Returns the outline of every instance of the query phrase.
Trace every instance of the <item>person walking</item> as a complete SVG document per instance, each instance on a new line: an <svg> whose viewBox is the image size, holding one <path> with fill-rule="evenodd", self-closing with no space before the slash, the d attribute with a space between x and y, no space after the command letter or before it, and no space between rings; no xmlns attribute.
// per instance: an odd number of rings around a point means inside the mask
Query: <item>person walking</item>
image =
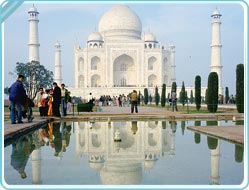
<svg viewBox="0 0 249 190"><path fill-rule="evenodd" d="M61 84L61 110L62 116L66 116L67 114L67 109L68 95L68 91L65 87L65 84Z"/></svg>
<svg viewBox="0 0 249 190"><path fill-rule="evenodd" d="M172 90L171 95L172 110L174 113L174 110L178 111L177 106L177 95L175 91L176 90Z"/></svg>
<svg viewBox="0 0 249 190"><path fill-rule="evenodd" d="M60 86L59 88L56 82L54 82L53 85L54 89L53 90L53 100L52 105L53 115L56 117L61 117L60 111L61 95L61 91Z"/></svg>
<svg viewBox="0 0 249 190"><path fill-rule="evenodd" d="M131 113L133 113L134 112L134 108L136 113L138 113L137 103L138 99L138 96L136 90L133 90L132 94L131 92Z"/></svg>
<svg viewBox="0 0 249 190"><path fill-rule="evenodd" d="M49 93L48 95L49 91L48 90L44 90L46 91L42 94L41 102L42 110L42 116L41 114L42 117L47 116L48 116L48 97Z"/></svg>
<svg viewBox="0 0 249 190"><path fill-rule="evenodd" d="M43 114L42 111L43 111L42 108L43 110L41 103L42 96L44 92L43 88L41 88L43 87L39 88L39 91L37 95L36 104L39 110L40 116L41 118Z"/></svg>
<svg viewBox="0 0 249 190"><path fill-rule="evenodd" d="M10 114L11 124L16 124L16 118L15 109L17 106L17 119L18 123L23 123L22 118L22 105L25 105L27 97L26 92L23 85L24 77L23 75L19 75L18 78L15 83L13 83L9 89L10 110Z"/></svg>

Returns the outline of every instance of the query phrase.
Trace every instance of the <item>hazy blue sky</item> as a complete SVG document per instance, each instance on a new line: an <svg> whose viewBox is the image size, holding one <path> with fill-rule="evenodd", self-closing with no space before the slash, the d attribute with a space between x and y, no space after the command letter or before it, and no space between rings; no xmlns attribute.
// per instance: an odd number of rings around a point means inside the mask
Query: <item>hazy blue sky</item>
<svg viewBox="0 0 249 190"><path fill-rule="evenodd" d="M202 86L207 86L207 80L210 70L211 20L211 16L216 6L222 15L221 20L222 65L223 87L228 86L231 93L235 93L236 64L244 63L244 16L246 9L237 1L226 3L217 2L213 3L196 2L192 3L187 1L175 3L162 1L158 3L153 2L147 3L143 2L127 3L129 7L135 11L141 20L144 32L149 30L156 35L157 40L166 47L171 43L176 46L176 52L175 56L177 85L181 86L183 80L186 86L194 86L195 75L200 75L202 79ZM70 87L74 86L74 54L73 50L76 39L81 47L86 47L86 43L88 35L98 29L98 24L101 17L115 2L105 2L89 3L85 2L69 3L59 1L51 3L34 1L35 6L39 12L39 31L40 53L40 63L44 65L48 70L54 71L54 45L57 41L61 44L62 74L63 82ZM28 21L29 15L27 13L33 2L24 2L4 23L4 56L5 56L3 73L5 82L4 86L9 86L15 79L7 73L14 71L16 62L28 63L28 34L29 28Z"/></svg>

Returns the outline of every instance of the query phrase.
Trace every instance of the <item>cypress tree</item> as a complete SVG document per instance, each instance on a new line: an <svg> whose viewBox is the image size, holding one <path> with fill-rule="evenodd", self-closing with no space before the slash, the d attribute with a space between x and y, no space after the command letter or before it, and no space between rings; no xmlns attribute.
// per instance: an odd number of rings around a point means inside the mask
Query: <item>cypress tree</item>
<svg viewBox="0 0 249 190"><path fill-rule="evenodd" d="M174 90L176 92L178 91L176 90L177 88L176 82L173 82L172 85L171 92Z"/></svg>
<svg viewBox="0 0 249 190"><path fill-rule="evenodd" d="M229 100L229 90L227 86L225 89L225 103L227 104Z"/></svg>
<svg viewBox="0 0 249 190"><path fill-rule="evenodd" d="M200 133L195 132L197 133L194 134L195 142L197 144L199 144L201 141L201 137ZM201 121L195 121L195 126L201 126Z"/></svg>
<svg viewBox="0 0 249 190"><path fill-rule="evenodd" d="M239 145L235 144L235 160L236 162L241 163L243 160L244 146Z"/></svg>
<svg viewBox="0 0 249 190"><path fill-rule="evenodd" d="M217 111L218 105L218 91L219 87L218 82L218 74L215 72L212 72L209 74L208 81L207 98L206 96L207 100L207 107L209 111L210 112L215 113Z"/></svg>
<svg viewBox="0 0 249 190"><path fill-rule="evenodd" d="M195 78L195 99L196 109L199 111L201 107L201 78L198 74Z"/></svg>
<svg viewBox="0 0 249 190"><path fill-rule="evenodd" d="M212 138L214 137L207 136L207 140L208 146L210 150L215 150L217 148L218 144L218 139L216 138Z"/></svg>
<svg viewBox="0 0 249 190"><path fill-rule="evenodd" d="M165 107L166 97L166 84L163 84L161 98L161 106L164 107Z"/></svg>
<svg viewBox="0 0 249 190"><path fill-rule="evenodd" d="M146 87L144 90L144 101L145 105L147 105L149 100L148 89Z"/></svg>
<svg viewBox="0 0 249 190"><path fill-rule="evenodd" d="M180 101L182 104L184 106L186 102L187 98L185 89L184 80L182 83L182 86L180 94Z"/></svg>
<svg viewBox="0 0 249 190"><path fill-rule="evenodd" d="M158 91L158 87L156 85L155 92L155 102L156 106L158 106L160 98Z"/></svg>
<svg viewBox="0 0 249 190"><path fill-rule="evenodd" d="M236 101L237 111L240 113L244 113L244 66L243 64L239 64L237 65L236 74Z"/></svg>

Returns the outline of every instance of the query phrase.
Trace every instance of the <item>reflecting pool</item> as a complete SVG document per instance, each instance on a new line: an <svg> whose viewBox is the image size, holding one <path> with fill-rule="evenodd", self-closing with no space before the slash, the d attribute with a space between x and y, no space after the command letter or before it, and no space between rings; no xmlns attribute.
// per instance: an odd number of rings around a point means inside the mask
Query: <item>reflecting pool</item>
<svg viewBox="0 0 249 190"><path fill-rule="evenodd" d="M223 126L234 125L233 121L175 121L161 120L155 121L151 120L143 121L122 121L116 120L110 121L91 121L73 122L50 123L45 127L12 141L4 150L4 174L5 182L9 185L30 185L34 184L49 185L93 185L110 184L165 185L210 185L214 184L225 185L240 185L243 181L244 177L243 146L234 144L229 142L204 135L188 130L186 126L201 125L219 125Z"/></svg>

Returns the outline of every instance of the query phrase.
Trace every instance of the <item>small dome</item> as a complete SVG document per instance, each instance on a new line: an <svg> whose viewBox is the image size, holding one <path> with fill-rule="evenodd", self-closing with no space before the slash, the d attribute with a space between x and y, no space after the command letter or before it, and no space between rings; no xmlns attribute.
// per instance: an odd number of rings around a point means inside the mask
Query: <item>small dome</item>
<svg viewBox="0 0 249 190"><path fill-rule="evenodd" d="M149 32L147 33L145 33L144 36L144 41L147 42L156 42L156 37L154 36L155 35Z"/></svg>
<svg viewBox="0 0 249 190"><path fill-rule="evenodd" d="M215 15L216 14L220 14L218 10L216 8L213 13Z"/></svg>
<svg viewBox="0 0 249 190"><path fill-rule="evenodd" d="M34 4L33 7L30 8L28 12L28 13L33 12L37 12L38 13L37 9L38 8L34 7Z"/></svg>
<svg viewBox="0 0 249 190"><path fill-rule="evenodd" d="M54 46L58 48L61 47L60 43L58 42L56 42Z"/></svg>
<svg viewBox="0 0 249 190"><path fill-rule="evenodd" d="M98 32L95 32L91 33L88 37L88 42L93 41L103 41L103 39L102 35Z"/></svg>
<svg viewBox="0 0 249 190"><path fill-rule="evenodd" d="M103 168L104 164L104 160L105 162L104 157L103 155L91 155L89 158L89 163L90 167L96 171L99 171Z"/></svg>
<svg viewBox="0 0 249 190"><path fill-rule="evenodd" d="M113 38L117 37L118 38L141 39L141 37L142 25L140 19L134 11L130 9L127 5L122 4L120 5L116 5L109 9L101 18L99 24L99 32L101 32L104 36L104 38L108 37Z"/></svg>
<svg viewBox="0 0 249 190"><path fill-rule="evenodd" d="M103 168L104 164L103 162L98 162L100 163L95 162L97 163L93 162L90 162L89 164L91 168L95 170L95 171L99 171Z"/></svg>
<svg viewBox="0 0 249 190"><path fill-rule="evenodd" d="M215 15L221 16L221 15L218 10L217 8L216 8L213 13L212 16L217 16Z"/></svg>
<svg viewBox="0 0 249 190"><path fill-rule="evenodd" d="M147 170L151 170L153 167L154 169L155 163L157 161L153 160L145 160L144 164L144 168Z"/></svg>

